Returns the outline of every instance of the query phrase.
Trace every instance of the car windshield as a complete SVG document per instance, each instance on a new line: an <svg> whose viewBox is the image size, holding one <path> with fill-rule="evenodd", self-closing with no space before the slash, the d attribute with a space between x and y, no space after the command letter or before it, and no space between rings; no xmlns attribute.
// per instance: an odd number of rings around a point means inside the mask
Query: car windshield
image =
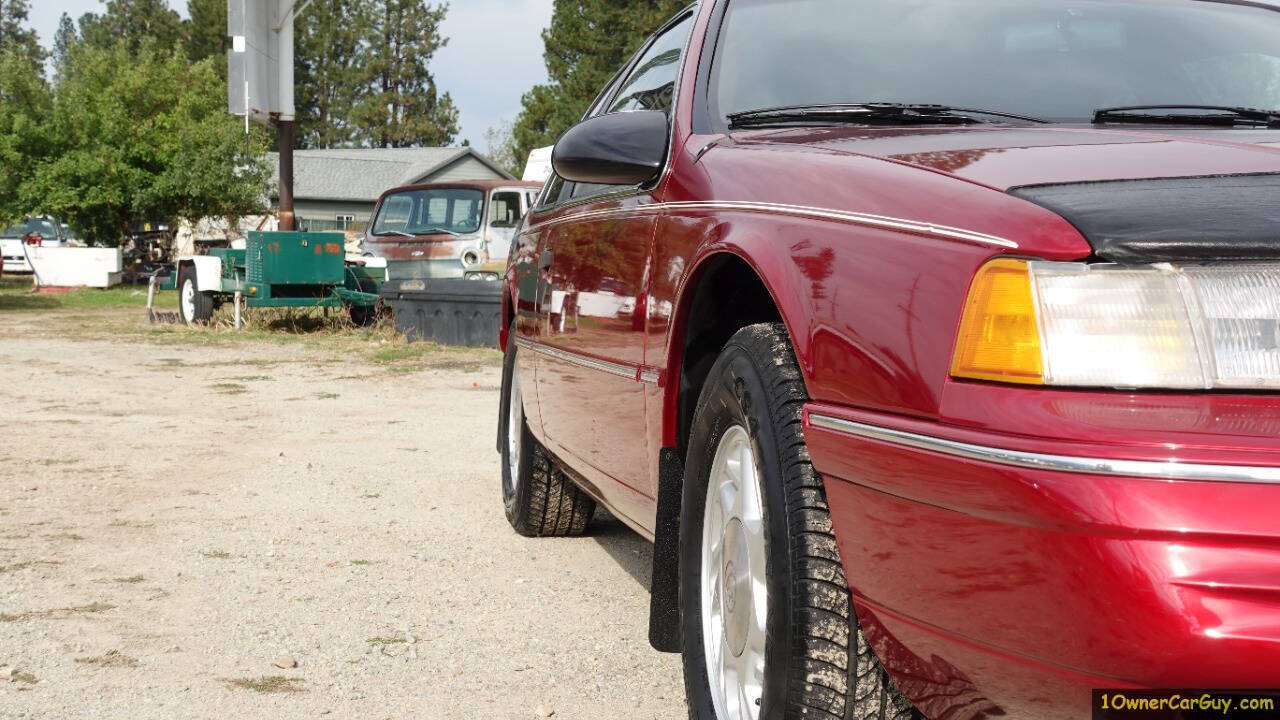
<svg viewBox="0 0 1280 720"><path fill-rule="evenodd" d="M727 11L717 51L711 101L719 117L765 108L842 103L927 103L1005 112L1062 122L1089 122L1097 109L1121 106L1202 105L1280 109L1280 10L1216 0L828 0L733 0Z"/></svg>
<svg viewBox="0 0 1280 720"><path fill-rule="evenodd" d="M445 233L467 234L477 232L481 225L484 194L478 190L462 188L438 188L406 191L390 194L383 201L373 225L372 234L376 236Z"/></svg>

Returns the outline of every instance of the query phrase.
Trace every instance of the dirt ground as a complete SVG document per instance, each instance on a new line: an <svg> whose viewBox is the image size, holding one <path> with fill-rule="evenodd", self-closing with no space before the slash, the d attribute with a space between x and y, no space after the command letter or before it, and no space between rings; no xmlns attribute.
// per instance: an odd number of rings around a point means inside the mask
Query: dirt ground
<svg viewBox="0 0 1280 720"><path fill-rule="evenodd" d="M279 338L265 332L185 331L147 328L137 310L0 310L0 362L4 420L0 422L0 718L538 718L677 718L685 715L678 657L656 653L646 643L650 546L614 519L598 515L587 538L530 541L514 535L502 515L494 432L501 360L493 351L423 351L379 336Z"/></svg>

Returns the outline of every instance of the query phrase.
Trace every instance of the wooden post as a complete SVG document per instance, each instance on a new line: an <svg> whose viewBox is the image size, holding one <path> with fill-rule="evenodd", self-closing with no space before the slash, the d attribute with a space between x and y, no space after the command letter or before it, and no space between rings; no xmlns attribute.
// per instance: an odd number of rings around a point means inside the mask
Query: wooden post
<svg viewBox="0 0 1280 720"><path fill-rule="evenodd" d="M293 159L295 136L295 124L292 119L282 120L277 121L280 165L279 170L279 230L284 231L294 231L296 227L293 190L294 186L294 164Z"/></svg>

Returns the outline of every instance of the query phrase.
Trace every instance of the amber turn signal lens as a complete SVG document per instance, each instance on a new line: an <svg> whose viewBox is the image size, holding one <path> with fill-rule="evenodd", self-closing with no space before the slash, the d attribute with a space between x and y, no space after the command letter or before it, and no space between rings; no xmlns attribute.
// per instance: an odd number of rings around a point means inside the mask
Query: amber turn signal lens
<svg viewBox="0 0 1280 720"><path fill-rule="evenodd" d="M971 287L962 319L952 366L952 376L962 378L1028 384L1043 384L1043 368L1037 317L1027 262L998 258L980 269Z"/></svg>

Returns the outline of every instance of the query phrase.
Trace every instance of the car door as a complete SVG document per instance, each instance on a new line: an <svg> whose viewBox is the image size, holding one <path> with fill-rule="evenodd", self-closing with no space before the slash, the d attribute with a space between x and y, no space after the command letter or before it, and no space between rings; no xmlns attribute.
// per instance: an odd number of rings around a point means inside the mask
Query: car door
<svg viewBox="0 0 1280 720"><path fill-rule="evenodd" d="M537 382L543 429L548 446L594 487L614 509L636 521L650 515L654 496L646 441L645 394L641 376L645 361L645 283L657 215L644 209L656 201L651 191L628 187L575 184L553 177L542 199L549 206L537 222L546 227L539 259L542 281ZM596 115L644 109L671 111L675 85L692 22L692 13L675 20L654 36L597 106Z"/></svg>

